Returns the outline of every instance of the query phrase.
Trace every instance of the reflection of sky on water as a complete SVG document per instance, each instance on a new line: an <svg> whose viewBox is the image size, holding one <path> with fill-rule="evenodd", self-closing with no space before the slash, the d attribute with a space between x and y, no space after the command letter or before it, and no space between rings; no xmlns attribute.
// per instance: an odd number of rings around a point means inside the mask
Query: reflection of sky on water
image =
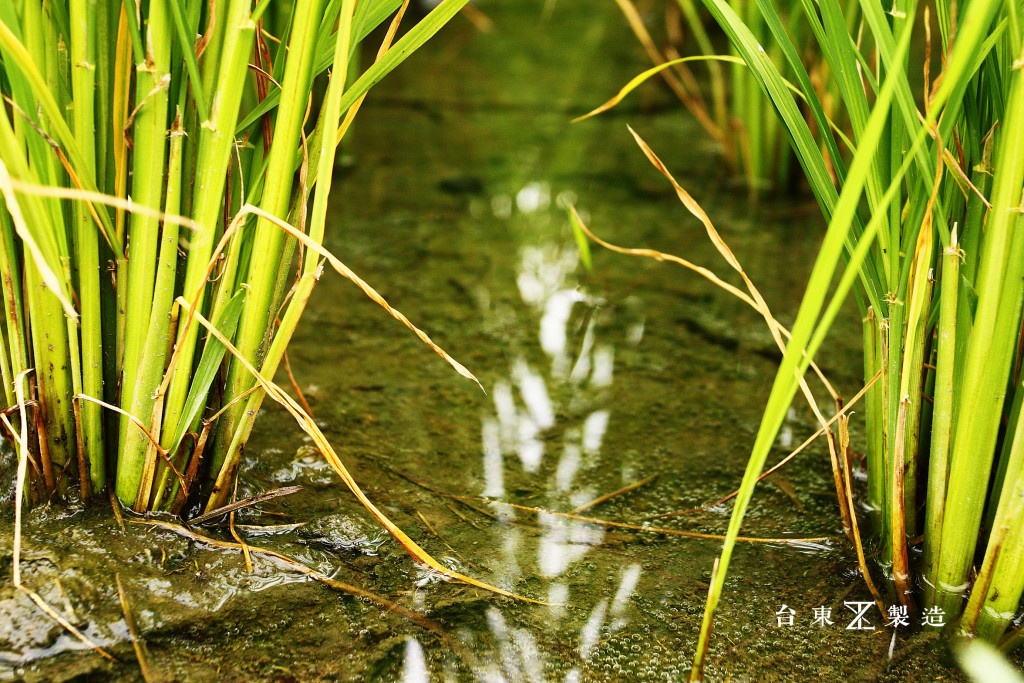
<svg viewBox="0 0 1024 683"><path fill-rule="evenodd" d="M609 471L622 471L622 486L632 483L633 468L613 461L617 454L604 454L605 436L613 418L608 393L613 382L617 343L635 346L643 338L643 307L635 300L625 302L625 324L612 327L612 306L579 285L580 257L564 218L565 205L575 199L570 193L554 195L548 183L530 181L514 193L492 197L488 213L498 220L511 218L527 225L538 238L520 248L516 284L526 312L536 326L535 349L511 349L507 373L487 387L491 400L481 419L482 495L505 500L509 478L535 492L527 504L565 513L608 492L593 485L586 474L603 464ZM570 606L577 617L575 650L580 663L563 678L567 681L581 680L603 640L629 623L629 601L641 578L640 564L626 564L621 568L616 593L597 599L571 582L570 569L605 541L605 527L544 512L530 512L492 505L496 519L490 531L498 558L493 583L511 591L521 590L523 578L546 584L547 615L543 623L547 629L566 629ZM481 681L547 681L544 656L536 644L541 634L511 625L499 605L485 611L486 633L460 636L477 657L473 675ZM405 651L405 681L421 680L422 647L410 639ZM478 297L486 316L495 316L487 292ZM511 523L517 518L537 523L534 531ZM621 328L617 337L608 331Z"/></svg>
<svg viewBox="0 0 1024 683"><path fill-rule="evenodd" d="M538 550L538 564L541 575L547 578L554 578L566 571L572 563L584 557L590 548L600 544L604 537L604 528L599 525L588 524L563 517L539 512L538 521L544 532L540 540Z"/></svg>
<svg viewBox="0 0 1024 683"><path fill-rule="evenodd" d="M406 641L405 653L402 679L403 683L427 683L430 679L423 649L419 642L415 638L409 637Z"/></svg>
<svg viewBox="0 0 1024 683"><path fill-rule="evenodd" d="M524 681L530 683L543 683L550 679L544 676L545 660L539 649L536 636L527 629L509 626L501 610L491 605L485 612L487 626L494 643L493 649L475 648L479 662L474 671L476 680L488 682ZM600 646L601 638L616 632L627 624L626 606L638 583L641 573L641 565L633 563L627 566L623 572L614 599L602 598L590 609L588 617L580 630L577 650L581 664L567 672L563 680L567 683L581 680L582 671ZM405 642L402 683L425 683L431 679L422 647L415 638L409 637ZM555 624L563 614L568 591L566 583L552 581L548 598L551 603L552 620ZM463 633L464 644L470 648L477 644L472 635ZM449 671L443 680L454 680L454 672Z"/></svg>

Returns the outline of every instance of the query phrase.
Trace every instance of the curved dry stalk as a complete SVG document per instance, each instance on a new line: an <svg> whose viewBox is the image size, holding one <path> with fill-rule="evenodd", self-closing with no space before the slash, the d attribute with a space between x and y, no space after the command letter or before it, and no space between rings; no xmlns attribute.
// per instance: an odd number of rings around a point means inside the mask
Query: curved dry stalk
<svg viewBox="0 0 1024 683"><path fill-rule="evenodd" d="M590 230L582 220L574 206L570 206L569 209L574 220L585 235L599 245L617 253L639 256L653 259L659 261L668 261L682 266L695 272L726 291L738 298L751 307L757 309L757 305L751 297L740 289L718 277L713 271L677 256L647 248L627 248L618 246L608 242L599 237Z"/></svg>
<svg viewBox="0 0 1024 683"><path fill-rule="evenodd" d="M390 23L384 38L375 58L375 63L381 59L390 49L401 22L410 4L410 0L404 0L401 6ZM363 93L346 113L345 117L336 134L336 144L340 144L343 138L353 121L368 93Z"/></svg>
<svg viewBox="0 0 1024 683"><path fill-rule="evenodd" d="M235 526L235 520L236 512L233 508L229 513L228 526L230 534L241 547L242 552L247 573L251 574L254 570L253 565L250 546L246 544L238 533ZM238 479L236 477L232 491L232 504L236 503Z"/></svg>
<svg viewBox="0 0 1024 683"><path fill-rule="evenodd" d="M766 302L743 268L738 259L718 232L707 214L691 195L679 184L663 162L632 127L626 126L644 154L656 169L669 180L680 200L689 212L702 223L711 242L727 262L742 278L750 294L757 303L756 309L765 319L772 335L781 351L785 353L785 345L779 334L784 332L788 338L789 333L773 316ZM813 361L811 365L833 400L838 398L838 394ZM804 385L803 390L820 423L825 422L810 394L809 390Z"/></svg>
<svg viewBox="0 0 1024 683"><path fill-rule="evenodd" d="M352 282L367 296L404 325L462 376L474 382L484 391L481 383L471 372L431 340L427 334L417 327L402 313L392 307L376 290L363 280L323 246L289 224L257 207L247 205L239 213L246 210L271 222L296 239L305 247L315 252L327 260L336 272Z"/></svg>
<svg viewBox="0 0 1024 683"><path fill-rule="evenodd" d="M674 255L643 248L622 248L607 242L593 234L583 222L575 208L570 206L571 216L576 226L589 238L612 251L676 263L701 275L717 286L732 294L762 314L767 322L780 351L785 352L785 346L779 335L790 338L790 332L772 316L766 304L743 271L735 257L718 235L704 212L695 215L705 223L716 247L742 276L758 300L753 299L741 290L723 280L710 270ZM849 519L854 513L846 503L835 445L828 427L838 418L838 414L827 422L821 413L805 380L801 377L800 384L808 403L820 425L818 432L774 468L764 473L758 481L769 475L788 461L820 435L829 432L827 441L840 510L846 529L850 527ZM810 365L837 402L839 397L814 361ZM697 509L666 515L683 514L719 504L738 494L738 490L724 498ZM675 181L665 168L664 172L670 179L678 191L690 197ZM690 201L696 206L691 196Z"/></svg>
<svg viewBox="0 0 1024 683"><path fill-rule="evenodd" d="M212 423L218 419L234 404L243 400L253 393L259 390L259 384L242 393L224 405L215 413L210 417L204 420L204 423Z"/></svg>
<svg viewBox="0 0 1024 683"><path fill-rule="evenodd" d="M64 199L107 205L130 213L134 213L159 220L165 223L177 225L196 232L202 229L200 225L190 218L176 214L171 214L135 203L130 200L99 192L53 186L42 185L11 178L10 185L16 191L26 194L42 197Z"/></svg>
<svg viewBox="0 0 1024 683"><path fill-rule="evenodd" d="M365 294L408 328L461 375L473 381L485 393L483 386L472 373L431 340L427 334L414 325L399 311L391 307L384 298L316 240L274 215L260 208L246 204L237 213L216 248L191 305L188 310L194 310L220 254L248 214L256 215L293 237L304 247L326 259L337 272L357 285ZM252 424L250 420L235 431L214 485L214 492L207 506L223 505L223 496L230 479L235 475L241 452ZM277 364L290 337L279 332L263 361L263 371L270 375L274 374ZM315 271L303 273L302 279L311 278L301 302L292 301L285 313L285 318L291 316L293 325L302 311L311 290L320 276L321 271L319 265ZM157 405L161 401L164 392L169 384L177 360L179 347L176 346L157 394ZM254 415L258 409L263 397L259 396L252 399L245 410L250 415ZM188 330L193 318L191 312L186 317L184 329ZM154 412L154 425L162 415ZM275 356L275 347L279 354ZM293 326L287 334L293 331Z"/></svg>
<svg viewBox="0 0 1024 683"><path fill-rule="evenodd" d="M655 75L671 67L694 61L715 62L726 62L746 66L745 62L740 58L729 55L697 55L673 59L659 64L642 72L628 82L615 96L591 111L572 120L571 123L579 122L610 110L619 104L627 96L637 88ZM856 152L856 147L843 130L831 118L826 117L830 130L844 145L850 152ZM782 81L793 95L806 103L807 97L798 87L788 81Z"/></svg>
<svg viewBox="0 0 1024 683"><path fill-rule="evenodd" d="M634 90L653 76L671 67L697 61L722 61L741 65L745 64L740 58L729 55L697 55L664 61L649 69L643 71L624 85L616 95L601 105L587 113L572 120L571 123L577 123L605 112L615 107Z"/></svg>
<svg viewBox="0 0 1024 683"><path fill-rule="evenodd" d="M287 351L282 354L282 362L290 384L304 410L313 417L313 411L304 393L301 389L293 373L290 363Z"/></svg>
<svg viewBox="0 0 1024 683"><path fill-rule="evenodd" d="M254 215L264 219L298 241L304 247L325 258L339 274L353 282L370 298L403 324L462 376L475 382L480 389L486 393L481 383L471 372L431 340L427 334L412 323L404 314L390 306L384 298L318 242L285 221L254 205L245 204L239 210L229 224L212 253L204 273L190 303L180 297L176 302L188 311L184 323L179 329L178 339L188 339L186 334L193 321L193 314L219 262L221 255L244 222L245 216ZM162 418L162 413L158 410L174 376L180 354L185 347L176 343L164 372L163 379L155 394L154 411L151 421L155 431ZM225 478L233 475L232 468L222 466L215 488L222 488L226 482ZM146 461L151 466L155 458L147 453ZM150 451L157 450L157 445L152 443ZM313 277L319 279L319 271Z"/></svg>
<svg viewBox="0 0 1024 683"><path fill-rule="evenodd" d="M442 493L446 496L456 500L469 500L498 505L520 510L541 513L588 523L666 535L670 535L711 540L724 540L727 536L631 524L577 515L572 513L559 512L474 496L462 496L454 494ZM832 537L792 538L737 537L740 542L794 545L813 543L820 543L832 540Z"/></svg>
<svg viewBox="0 0 1024 683"><path fill-rule="evenodd" d="M178 297L177 302L226 348L256 380L268 395L286 409L301 427L312 439L328 463L359 501L400 544L415 561L445 576L493 593L535 604L547 605L547 603L520 596L477 580L443 566L414 541L370 501L346 468L316 423L302 410L301 406L276 384L262 375L238 350L227 338L200 313L191 309L182 297Z"/></svg>
<svg viewBox="0 0 1024 683"><path fill-rule="evenodd" d="M573 206L569 207L573 221L585 235L599 244L615 252L677 263L701 275L717 286L732 294L762 314L780 350L785 353L785 344L780 336L790 337L790 332L773 317L766 303L744 272L738 261L714 228L706 214L692 198L675 180L655 155L634 132L634 136L659 170L668 177L686 206L705 226L714 244L734 269L740 273L754 297L749 296L741 290L724 281L708 269L676 256L650 249L631 249L616 246L599 238L588 229ZM837 488L837 497L844 522L848 527L848 518L852 514L846 503L841 487L838 459L833 440L829 431L828 444L832 469ZM836 418L826 421L804 378L800 377L800 385L806 399L820 425L819 433L825 433ZM812 360L811 367L835 400L839 397L817 365Z"/></svg>
<svg viewBox="0 0 1024 683"><path fill-rule="evenodd" d="M750 295L750 299L742 298L760 313L768 325L769 331L781 352L785 355L786 345L783 336L789 338L790 334L774 317L766 301L748 276L737 258L714 226L708 215L690 194L679 184L663 162L632 127L627 126L641 150L656 169L670 181L678 197L688 211L702 223L711 242L726 261L742 278ZM839 473L839 460L831 433L829 431L828 445L833 477L837 490L837 499L845 526L849 528L849 517L854 513L848 507L842 489L842 479ZM821 412L806 380L801 375L798 379L799 387L820 426L827 431L829 423ZM834 401L840 400L838 394L816 364L811 360L810 365ZM681 259L673 258L675 262L692 267ZM716 278L711 281L718 285L720 280ZM579 221L578 215L573 211L574 218ZM732 293L735 289L725 288Z"/></svg>
<svg viewBox="0 0 1024 683"><path fill-rule="evenodd" d="M30 598L40 610L59 624L81 642L106 659L113 662L119 661L107 652L64 618L58 613L35 592L19 583L16 587Z"/></svg>
<svg viewBox="0 0 1024 683"><path fill-rule="evenodd" d="M609 250L626 255L638 256L664 262L668 261L684 267L700 275L715 285L731 294L759 312L762 312L757 302L746 293L733 285L723 280L708 268L696 264L686 259L668 253L646 248L626 248L611 243L596 235L582 220L574 206L569 206L573 220L587 237L599 245ZM838 397L831 385L818 366L812 361L811 365L815 373L831 393ZM773 318L774 322L783 336L789 339L790 331Z"/></svg>
<svg viewBox="0 0 1024 683"><path fill-rule="evenodd" d="M696 95L692 95L673 73L661 69L668 69L666 60L656 46L639 13L630 0L616 0L634 33L645 49L650 59L662 68L657 70L670 88L713 138L724 145L726 141L724 133L719 126L711 117L700 93L699 88L689 72L684 72L684 78L689 81L690 87Z"/></svg>
<svg viewBox="0 0 1024 683"><path fill-rule="evenodd" d="M657 478L657 475L652 475L644 479L630 484L615 491L608 493L575 508L570 513L577 514L619 496L633 491L649 484Z"/></svg>
<svg viewBox="0 0 1024 683"><path fill-rule="evenodd" d="M481 383L472 373L431 340L427 334L413 324L404 314L390 306L382 296L325 248L307 235L283 220L251 204L246 204L240 208L225 231L213 252L202 280L203 284L198 290L190 303L179 297L177 301L188 313L182 328L186 330L191 325L196 305L206 284L210 281L211 276L219 261L220 256L234 234L241 226L246 216L253 215L265 219L299 241L302 246L313 251L326 259L337 272L354 283L372 300L383 308L393 317L401 322L462 376L473 381L484 391ZM180 347L176 344L162 382L157 392L158 397L165 393L173 375ZM178 338L183 338L180 330Z"/></svg>
<svg viewBox="0 0 1024 683"><path fill-rule="evenodd" d="M871 577L867 564L856 515L851 513L851 528L852 538L858 560L858 565L867 587L872 595L878 609L884 614L886 613L885 605ZM845 490L849 509L853 512L855 508L853 499L851 475L847 454L849 439L848 423L849 417L843 414L840 424L841 446L840 450L843 461L843 474L845 481Z"/></svg>

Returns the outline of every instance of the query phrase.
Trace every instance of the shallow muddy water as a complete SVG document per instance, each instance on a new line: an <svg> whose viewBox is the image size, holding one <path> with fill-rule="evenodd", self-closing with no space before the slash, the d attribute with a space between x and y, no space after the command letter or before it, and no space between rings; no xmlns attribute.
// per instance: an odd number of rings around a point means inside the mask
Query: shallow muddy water
<svg viewBox="0 0 1024 683"><path fill-rule="evenodd" d="M10 588L13 512L4 506L0 554L0 681L134 681L140 676L114 583L119 573L155 673L181 681L445 680L524 681L682 680L688 673L718 542L605 525L455 496L486 498L564 514L639 481L643 485L580 513L600 519L715 534L727 528L729 505L682 517L643 521L648 516L704 505L737 487L779 357L761 319L739 302L680 267L593 249L592 271L583 266L563 206L572 201L595 232L616 243L676 253L724 274L727 267L664 179L646 162L625 127L631 123L704 206L782 321L791 321L823 228L806 199L750 205L729 179L701 130L654 89L635 94L615 112L571 126L569 120L603 101L646 65L613 2L556 2L492 1L480 4L492 27L483 33L461 17L377 89L366 102L336 183L328 247L481 379L486 394L460 377L349 283L328 272L318 286L290 354L291 365L324 431L371 500L443 564L511 592L549 604L530 604L445 581L417 566L356 502L282 410L263 411L241 475L239 497L298 483L304 491L237 514L242 537L405 608L393 611L314 581L258 554L251 574L240 555L132 521L121 531L108 508L34 510L25 521L24 581L119 661L111 663L87 649ZM936 637L884 629L876 611L871 630L847 630L853 616L843 603L869 600L839 522L826 450L817 445L759 488L743 531L754 538L827 538L806 544L740 544L718 614L707 672L711 680L961 680ZM821 360L824 370L847 397L859 389L858 325L853 307ZM806 406L796 404L773 457L778 459L814 429ZM778 626L776 613L785 605L795 610L793 626ZM831 608L833 625L813 624L817 607ZM223 526L202 532L231 541Z"/></svg>

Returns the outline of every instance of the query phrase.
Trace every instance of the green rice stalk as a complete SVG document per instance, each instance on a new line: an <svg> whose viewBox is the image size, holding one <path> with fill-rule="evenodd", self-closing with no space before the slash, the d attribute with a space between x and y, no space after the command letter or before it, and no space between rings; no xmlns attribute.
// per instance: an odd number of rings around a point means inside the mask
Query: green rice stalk
<svg viewBox="0 0 1024 683"><path fill-rule="evenodd" d="M926 225L919 231L918 252L914 258L913 273L909 288L909 308L900 386L901 403L906 401L907 417L904 438L903 478L904 482L903 506L904 510L905 533L910 539L917 536L916 510L917 506L916 490L918 449L920 438L919 431L924 404L922 387L924 372L924 356L927 339L929 313L932 295L932 262L933 250L931 225Z"/></svg>
<svg viewBox="0 0 1024 683"><path fill-rule="evenodd" d="M877 383L869 388L865 401L865 422L868 445L866 454L868 475L867 501L875 519L885 516L886 497L884 493L885 487L884 437L882 409L883 402L882 387ZM882 348L878 321L873 307L869 307L863 322L864 370L864 380L866 384L881 371Z"/></svg>
<svg viewBox="0 0 1024 683"><path fill-rule="evenodd" d="M78 274L78 293L80 305L81 355L81 386L75 389L92 397L103 398L103 338L100 281L99 236L87 206L82 202L75 202L74 209L75 240L77 248L75 258ZM96 170L96 141L99 137L95 126L97 53L96 7L85 0L71 0L70 5L73 106L75 137L87 165ZM88 456L91 488L100 492L106 483L105 450L101 406L90 402L79 404L80 433L82 441L78 446ZM71 330L72 339L76 332Z"/></svg>
<svg viewBox="0 0 1024 683"><path fill-rule="evenodd" d="M167 453L178 456L174 459L177 467L183 469L186 461L179 449L187 433L197 431L208 394L217 376L227 348L213 336L208 336L186 400L182 417L171 431L169 424L164 433L172 433L173 437L164 449ZM152 505L152 509L161 509L166 505L178 505L179 485L177 478L171 478L170 467L163 467L159 472ZM227 304L216 325L226 339L233 339L245 299L246 290L241 288ZM196 452L204 450L197 444L191 455L193 459L198 457Z"/></svg>
<svg viewBox="0 0 1024 683"><path fill-rule="evenodd" d="M274 133L274 142L268 160L267 177L260 208L272 215L285 219L291 195L291 178L296 168L302 121L311 81L315 31L321 8L317 0L297 0L288 60L282 83L282 105L278 110ZM266 339L273 328L274 315L272 298L275 280L264 273L253 273L248 284L252 289L240 322L236 345L243 356L251 362L259 364ZM222 416L218 440L210 462L214 472L219 472L228 451L224 440L230 439L240 420L242 407L236 404ZM257 223L252 253L260 255L281 253L284 238L279 228L262 218ZM253 380L238 362L232 362L228 377L227 396L239 396L253 386ZM219 495L212 496L209 505L216 499L218 503L206 511L219 507L228 492L224 491Z"/></svg>
<svg viewBox="0 0 1024 683"><path fill-rule="evenodd" d="M980 637L991 642L997 642L1016 615L1024 589L1024 430L1018 420L1007 475L984 558L961 622L961 630L966 634Z"/></svg>
<svg viewBox="0 0 1024 683"><path fill-rule="evenodd" d="M954 391L953 381L956 358L956 346L957 302L959 290L961 252L954 229L951 244L942 251L940 283L940 308L938 324L936 365L931 447L928 464L926 514L924 534L924 577L932 577L940 552L941 533L945 514L946 496L948 477ZM933 602L932 584L925 582L925 602Z"/></svg>
<svg viewBox="0 0 1024 683"><path fill-rule="evenodd" d="M144 53L135 55L136 75L134 122L131 130L134 140L131 189L133 203L158 211L162 207L166 170L171 51L173 38L166 2L155 2L150 5L145 37ZM150 214L137 212L132 214L129 227L126 317L121 382L121 408L139 418L133 411L139 387L139 376L152 310L157 252L159 245L159 221ZM145 451L128 447L136 445L128 437L135 430L127 417L122 417L120 424L116 493L127 506L135 503L143 474Z"/></svg>
<svg viewBox="0 0 1024 683"><path fill-rule="evenodd" d="M1024 295L1024 232L1012 229L1018 223L1024 172L1024 70L1018 68L1013 74L1005 121L1000 127L990 212L986 223L976 290L978 295L977 312L965 352L967 357L961 389L960 404L971 408L958 411L952 448L946 508L958 512L944 521L941 542L941 554L935 578L936 604L947 611L954 611L967 587L967 579L978 535L989 477L976 476L991 467L1000 423L1005 392L990 390L995 386L1003 386L1010 369L1019 329L1021 300Z"/></svg>
<svg viewBox="0 0 1024 683"><path fill-rule="evenodd" d="M176 293L175 289L179 227L175 222L167 221L162 225L150 317L137 380L144 387L158 386L164 372L170 327L172 306ZM147 435L137 425L131 425L123 448L129 452L145 454L136 495L131 505L138 513L148 510L156 466L156 452ZM182 119L180 109L170 130L167 179L164 210L169 216L179 213L181 198L184 132L181 126ZM152 391L136 391L130 412L141 419L153 415L153 422L147 425L151 434L160 434L160 410L153 411L159 397Z"/></svg>
<svg viewBox="0 0 1024 683"><path fill-rule="evenodd" d="M189 236L189 250L183 286L184 296L196 306L203 306L206 299L205 278L217 232L217 226L222 211L224 187L234 141L232 133L241 105L241 89L226 86L213 97L213 78L223 84L238 83L246 78L248 59L252 46L255 27L248 15L246 0L234 0L226 6L227 15L217 17L222 26L229 26L223 53L219 62L211 58L204 61L205 79L209 79L211 110L209 119L201 123L193 206L193 212L196 228ZM181 418L192 381L192 368L198 335L197 325L181 325L178 330L175 363L169 370L170 376L165 401L163 424L176 425ZM165 430L160 443L165 448L170 448L173 431ZM206 50L215 50L217 45L212 39ZM218 71L209 65L220 65ZM217 3L218 7L225 7L225 3Z"/></svg>

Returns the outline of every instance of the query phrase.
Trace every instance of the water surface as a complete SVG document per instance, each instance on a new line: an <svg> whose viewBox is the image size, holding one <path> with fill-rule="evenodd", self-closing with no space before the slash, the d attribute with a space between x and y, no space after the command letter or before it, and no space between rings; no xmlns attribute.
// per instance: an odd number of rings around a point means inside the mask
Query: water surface
<svg viewBox="0 0 1024 683"><path fill-rule="evenodd" d="M594 249L592 271L583 267L564 209L573 202L594 230L613 242L676 253L725 274L728 268L666 182L643 158L625 127L633 124L704 206L782 321L791 321L823 228L809 199L768 201L755 208L735 186L705 135L658 89L642 90L612 113L572 126L570 119L603 101L646 65L614 4L591 0L551 3L493 0L480 6L493 25L484 33L460 17L430 45L379 86L364 106L335 184L328 247L481 379L486 394L454 373L396 322L332 272L323 276L290 352L291 366L321 426L370 498L446 566L547 605L528 604L443 580L414 564L347 492L283 410L264 410L243 469L239 496L299 483L306 491L238 514L244 537L420 614L431 628L256 557L255 573L246 573L242 556L135 523L120 531L107 508L35 510L26 522L26 582L121 661L112 664L89 652L7 587L0 594L0 680L135 680L139 676L114 588L114 572L120 573L155 669L171 679L194 681L302 680L675 681L688 673L718 542L620 528L455 496L471 496L564 514L633 483L654 479L581 514L610 520L716 534L726 529L729 505L691 515L644 522L648 516L704 505L736 488L779 357L761 319L741 303L680 267ZM736 551L719 612L707 673L713 680L957 680L933 639L891 634L876 613L873 630L851 631L845 602L869 600L839 525L826 450L817 446L758 489L743 531L751 537L830 538L809 545L744 544ZM852 311L821 359L824 369L847 397L859 388L858 324ZM796 403L773 460L814 430L806 406ZM11 539L0 536L0 572L10 573ZM793 627L778 627L776 613L785 605L796 611ZM832 608L832 626L811 624L817 607ZM230 541L223 527L205 532Z"/></svg>

